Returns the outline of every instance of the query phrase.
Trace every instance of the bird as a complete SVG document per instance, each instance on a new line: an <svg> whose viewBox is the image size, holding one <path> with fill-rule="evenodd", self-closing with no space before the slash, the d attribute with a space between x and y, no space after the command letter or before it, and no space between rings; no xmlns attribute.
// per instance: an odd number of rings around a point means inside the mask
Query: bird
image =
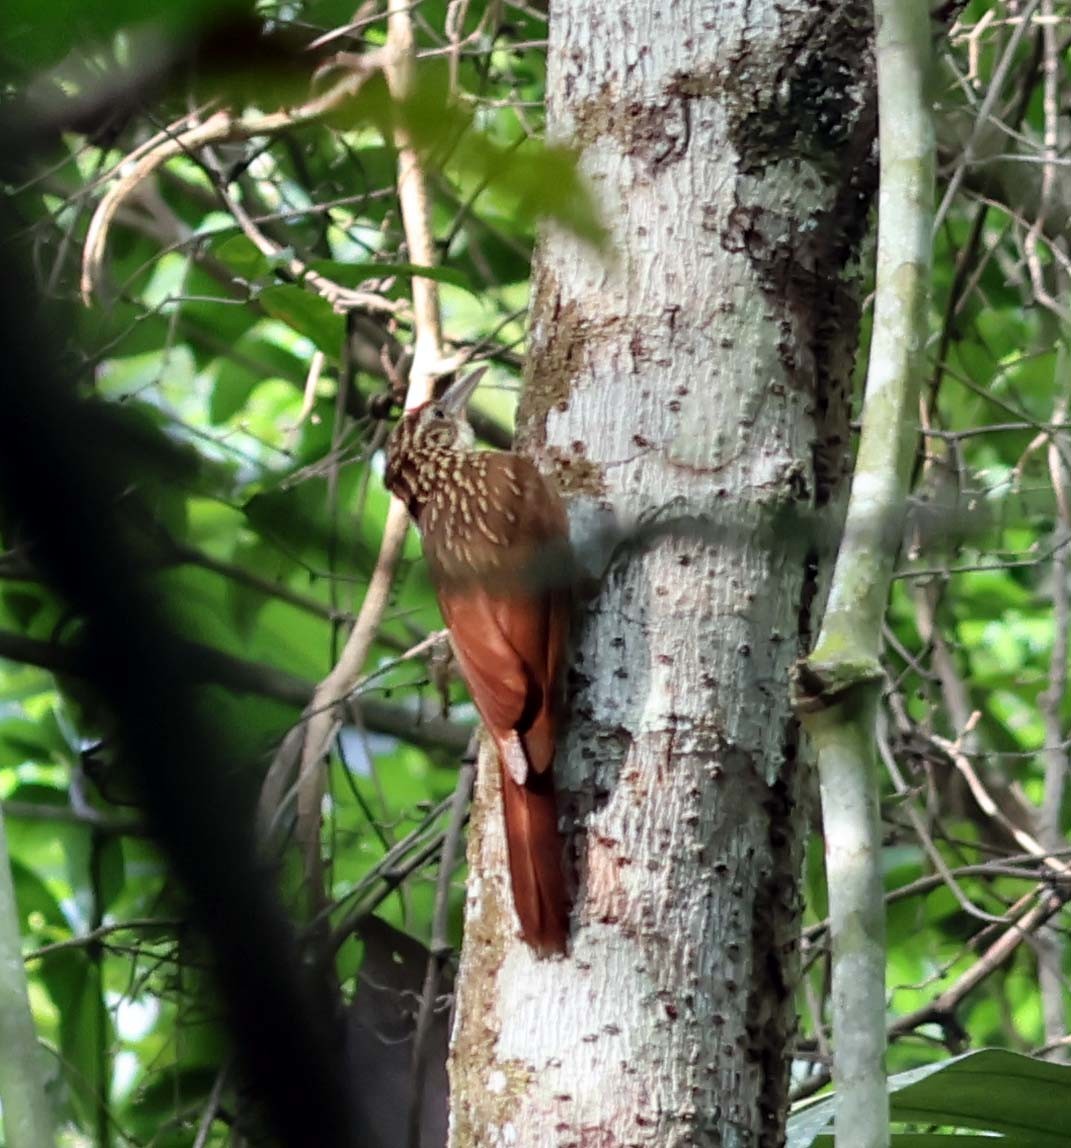
<svg viewBox="0 0 1071 1148"><path fill-rule="evenodd" d="M512 893L522 938L540 958L566 952L571 904L566 877L564 841L559 829L553 765L562 710L561 673L567 647L570 610L569 571L571 562L567 520L561 497L530 460L512 451L478 450L464 410L483 372L460 378L440 397L405 412L388 440L385 486L405 504L420 533L424 555L459 667L499 757L503 813Z"/></svg>

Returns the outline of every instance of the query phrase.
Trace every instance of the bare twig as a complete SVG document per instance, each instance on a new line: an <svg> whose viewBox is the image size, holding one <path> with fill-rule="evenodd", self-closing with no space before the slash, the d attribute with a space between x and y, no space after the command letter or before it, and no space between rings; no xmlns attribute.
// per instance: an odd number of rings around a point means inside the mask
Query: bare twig
<svg viewBox="0 0 1071 1148"><path fill-rule="evenodd" d="M1046 891L1039 901L1001 934L968 970L947 989L921 1008L897 1018L889 1027L889 1038L901 1036L926 1023L943 1021L951 1017L963 999L1009 959L1018 946L1051 919L1065 904L1066 896Z"/></svg>
<svg viewBox="0 0 1071 1148"><path fill-rule="evenodd" d="M1012 822L991 797L967 756L961 752L958 743L931 733L930 740L946 752L965 779L972 794L982 811L1002 827L1026 851L1043 860L1046 865L1062 875L1071 874L1071 867L1042 846L1034 836ZM971 720L976 722L981 715L976 712Z"/></svg>
<svg viewBox="0 0 1071 1148"><path fill-rule="evenodd" d="M432 934L420 1006L414 1036L412 1063L412 1094L409 1113L408 1148L420 1148L420 1131L427 1066L427 1045L443 967L451 951L447 936L450 884L473 785L478 751L478 737L474 735L463 760L452 801L449 821L440 857L438 878L432 924Z"/></svg>
<svg viewBox="0 0 1071 1148"><path fill-rule="evenodd" d="M1059 79L1061 64L1058 54L1055 30L1051 22L1046 22L1042 29L1043 61L1044 154L1039 203L1035 219L1026 236L1024 248L1035 300L1046 308L1064 324L1071 322L1071 310L1055 299L1050 291L1038 251L1039 241L1044 233L1055 181L1059 142ZM1053 0L1042 0L1042 17L1053 16Z"/></svg>
<svg viewBox="0 0 1071 1148"><path fill-rule="evenodd" d="M1071 896L1071 874L1064 876L1047 872L1043 875L1036 870L1018 867L1025 862L1037 862L1033 854L1018 854L1000 860L960 866L950 870L956 878L977 877L989 879L1007 878L1029 882L1036 885L1043 884L1064 890ZM940 873L933 873L887 892L885 896L886 904L892 904L912 897L924 895L943 884L945 879ZM804 928L802 935L805 946L816 947L819 939L829 928L829 919L826 918ZM1071 857L1071 847L1060 852L1060 856Z"/></svg>
<svg viewBox="0 0 1071 1148"><path fill-rule="evenodd" d="M963 910L974 918L991 923L1004 923L1005 919L981 909L968 898L944 860L932 839L921 816L915 806L906 783L888 745L887 738L879 731L877 742L880 755L898 793L904 798L903 807L924 851Z"/></svg>
<svg viewBox="0 0 1071 1148"><path fill-rule="evenodd" d="M344 287L312 268L296 255L286 253L282 247L267 236L258 226L236 197L232 195L220 177L217 189L227 209L250 242L267 258L281 262L282 269L296 282L306 284L329 302L336 311L344 312L350 309L392 314L400 310L398 303L377 293Z"/></svg>
<svg viewBox="0 0 1071 1148"><path fill-rule="evenodd" d="M217 558L194 547L167 540L171 549L164 562L195 566L210 571L266 596L274 598L303 611L326 620L343 622L353 620L345 612L332 609L329 605L312 596L304 594L289 587L285 583L264 577L238 564ZM388 645L396 645L400 650L405 648L395 639L388 637L383 640Z"/></svg>
<svg viewBox="0 0 1071 1148"><path fill-rule="evenodd" d="M961 152L956 168L948 184L933 221L933 233L938 232L960 187L966 171L975 158L975 151L1001 94L1014 62L1017 50L1030 24L1030 20L1041 0L1028 0L1020 22L1015 28L993 74L985 97L977 113L973 129Z"/></svg>
<svg viewBox="0 0 1071 1148"><path fill-rule="evenodd" d="M974 964L945 991L920 1008L897 1018L888 1026L887 1035L890 1040L903 1036L928 1023L948 1024L962 1001L1011 957L1019 945L1048 922L1065 904L1066 896L1047 891L1034 906L1008 927ZM827 1068L821 1068L791 1092L793 1103L813 1095L830 1082L832 1072Z"/></svg>
<svg viewBox="0 0 1071 1148"><path fill-rule="evenodd" d="M361 926L382 902L407 881L412 875L431 863L441 851L445 834L437 833L403 863L378 869L376 882L369 883L367 888L378 883L380 887L361 900L332 931L324 950L329 954L334 954L350 935L359 930Z"/></svg>
<svg viewBox="0 0 1071 1148"><path fill-rule="evenodd" d="M29 962L46 958L54 954L93 945L97 942L116 933L136 930L169 929L173 930L179 928L184 923L176 919L144 918L146 919L130 919L114 923L101 925L84 933L66 940L47 944L25 954L24 961Z"/></svg>
<svg viewBox="0 0 1071 1148"><path fill-rule="evenodd" d="M328 697L317 703L316 693L323 685L323 681L313 692L313 698L305 707L301 721L287 733L275 755L262 784L259 807L259 818L264 839L270 839L285 801L300 792L303 755L309 729L314 723L331 722L332 738L337 736L342 724L341 706L360 696L376 680L406 662L431 650L445 639L445 631L436 631L353 684L345 695ZM294 773L299 775L296 789L287 789ZM370 704L364 701L361 708L365 708Z"/></svg>
<svg viewBox="0 0 1071 1148"><path fill-rule="evenodd" d="M222 1092L229 1074L230 1065L226 1064L218 1072L201 1116L192 1148L203 1148L207 1143L209 1134L219 1108Z"/></svg>

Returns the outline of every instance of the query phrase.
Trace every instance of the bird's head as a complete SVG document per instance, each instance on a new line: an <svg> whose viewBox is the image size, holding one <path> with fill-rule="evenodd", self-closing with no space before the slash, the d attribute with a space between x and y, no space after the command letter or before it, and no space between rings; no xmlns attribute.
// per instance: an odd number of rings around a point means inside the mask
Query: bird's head
<svg viewBox="0 0 1071 1148"><path fill-rule="evenodd" d="M450 462L450 455L471 450L475 444L475 436L465 414L467 403L485 372L484 367L455 382L442 396L405 412L393 432L388 444L384 481L388 489L404 501L415 516L420 505L425 501L436 478L437 470Z"/></svg>

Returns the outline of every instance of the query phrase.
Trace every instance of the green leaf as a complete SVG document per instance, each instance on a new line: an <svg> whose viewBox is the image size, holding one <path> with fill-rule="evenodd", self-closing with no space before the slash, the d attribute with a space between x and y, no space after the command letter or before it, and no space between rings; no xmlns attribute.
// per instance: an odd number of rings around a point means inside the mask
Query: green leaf
<svg viewBox="0 0 1071 1148"><path fill-rule="evenodd" d="M261 380L261 376L245 364L227 358L220 361L211 395L208 412L210 421L215 425L225 422L243 408L252 392Z"/></svg>
<svg viewBox="0 0 1071 1148"><path fill-rule="evenodd" d="M34 620L46 603L43 591L36 588L5 584L0 589L4 612L13 619L22 632L29 631Z"/></svg>
<svg viewBox="0 0 1071 1148"><path fill-rule="evenodd" d="M304 384L307 367L301 357L292 350L281 346L271 338L273 323L269 321L256 326L238 339L229 353L213 360L212 367L215 378L208 409L209 420L216 425L223 423L243 409L258 386L269 379L279 378L296 388Z"/></svg>
<svg viewBox="0 0 1071 1148"><path fill-rule="evenodd" d="M0 768L17 766L26 763L47 764L63 756L64 745L62 738L58 737L54 719L51 723L31 721L20 717L13 717L0 721Z"/></svg>
<svg viewBox="0 0 1071 1148"><path fill-rule="evenodd" d="M135 1091L125 1123L130 1132L142 1140L157 1143L157 1135L178 1112L197 1112L211 1090L219 1069L207 1066L177 1066L173 1069L157 1072Z"/></svg>
<svg viewBox="0 0 1071 1148"><path fill-rule="evenodd" d="M164 26L165 34L174 37L184 34L206 17L217 17L221 9L237 7L237 0L161 0L149 7L136 0L95 0L89 4L76 0L48 0L47 4L28 0L5 0L3 18L0 22L0 58L20 67L39 68L60 59L75 47L87 48L87 41L104 40L123 28L151 22Z"/></svg>
<svg viewBox="0 0 1071 1148"><path fill-rule="evenodd" d="M1015 1135L1024 1146L1029 1142L1022 1138L1029 1132L1031 1145L1067 1145L1068 1098L1071 1093L1071 1068L999 1049L972 1052L937 1066L930 1066L894 1077L892 1109L895 1120L947 1124Z"/></svg>
<svg viewBox="0 0 1071 1148"><path fill-rule="evenodd" d="M59 1015L60 1048L63 1077L79 1120L86 1127L94 1127L100 1104L105 1103L111 1075L109 1050L114 1038L112 1024L104 1002L100 967L83 950L65 950L48 957L42 978L55 1002Z"/></svg>
<svg viewBox="0 0 1071 1148"><path fill-rule="evenodd" d="M592 193L578 170L578 153L569 148L544 143L527 137L515 142L500 143L487 132L474 129L472 115L450 98L447 66L427 63L416 71L412 95L400 105L391 99L385 83L378 76L364 85L360 94L331 119L337 126L354 128L372 123L389 132L391 123L402 123L430 171L444 170L480 192L479 201L482 207L494 202L496 213L511 220L548 219L602 249L609 238Z"/></svg>
<svg viewBox="0 0 1071 1148"><path fill-rule="evenodd" d="M337 359L344 335L345 325L343 317L335 312L326 300L298 286L284 284L267 288L260 292L258 298L265 311L311 341L330 358Z"/></svg>
<svg viewBox="0 0 1071 1148"><path fill-rule="evenodd" d="M971 1128L1014 1137L1007 1142L1017 1148L1065 1148L1068 1142L1068 1098L1071 1094L1071 1068L998 1049L971 1052L962 1056L893 1076L888 1082L892 1120L899 1122L941 1126L953 1129ZM795 1112L789 1119L787 1148L809 1148L832 1124L836 1097L832 1094ZM961 1140L943 1136L950 1148L957 1148ZM893 1144L901 1148L901 1140L895 1136Z"/></svg>
<svg viewBox="0 0 1071 1148"><path fill-rule="evenodd" d="M270 263L263 254L245 234L238 234L215 240L207 245L209 251L243 277L249 279L254 279L266 275L270 270Z"/></svg>
<svg viewBox="0 0 1071 1148"><path fill-rule="evenodd" d="M892 1133L892 1148L1003 1148L1021 1148L1021 1142L1017 1139L1013 1140L982 1134L976 1135L959 1133L953 1139L948 1133ZM815 1148L834 1148L834 1140L831 1135L823 1134L815 1142Z"/></svg>
<svg viewBox="0 0 1071 1148"><path fill-rule="evenodd" d="M58 902L39 875L12 855L9 859L16 892L16 898L23 936L31 936L42 923L51 929L69 933L69 924Z"/></svg>

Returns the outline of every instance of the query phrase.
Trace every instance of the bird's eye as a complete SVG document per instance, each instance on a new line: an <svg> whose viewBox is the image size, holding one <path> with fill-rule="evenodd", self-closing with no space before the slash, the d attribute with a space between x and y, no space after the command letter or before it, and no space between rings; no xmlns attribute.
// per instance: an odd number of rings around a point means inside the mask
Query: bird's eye
<svg viewBox="0 0 1071 1148"><path fill-rule="evenodd" d="M434 407L432 410L432 414L434 418L439 419L443 419L446 417L445 412L441 407Z"/></svg>

